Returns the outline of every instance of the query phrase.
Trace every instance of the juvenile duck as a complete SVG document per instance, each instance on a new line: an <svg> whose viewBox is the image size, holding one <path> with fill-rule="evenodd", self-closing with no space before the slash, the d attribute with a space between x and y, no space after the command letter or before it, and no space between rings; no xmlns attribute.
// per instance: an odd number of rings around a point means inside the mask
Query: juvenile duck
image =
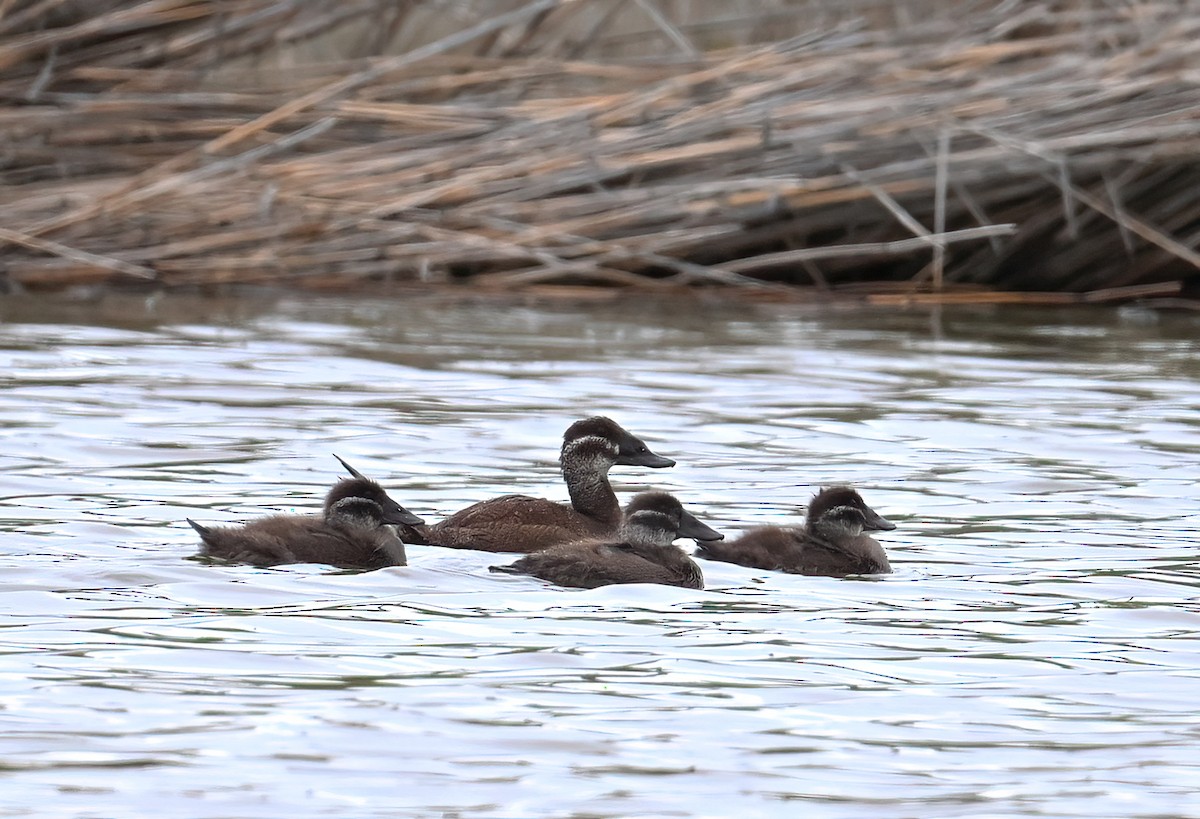
<svg viewBox="0 0 1200 819"><path fill-rule="evenodd" d="M336 483L326 496L323 515L275 515L255 520L238 527L208 527L186 519L202 540L201 555L260 566L271 566L290 563L323 563L342 568L372 569L406 565L405 543L385 524L419 525L423 521L406 510L389 497L378 483L359 475Z"/></svg>
<svg viewBox="0 0 1200 819"><path fill-rule="evenodd" d="M652 491L638 494L627 506L624 519L615 538L595 538L560 544L526 556L509 565L489 567L492 572L530 575L564 586L594 588L605 585L635 583L654 583L698 589L704 588L700 567L672 542L679 537L689 537L704 541L722 539L721 535L684 510L677 499L665 492Z"/></svg>
<svg viewBox="0 0 1200 819"><path fill-rule="evenodd" d="M569 505L519 494L507 495L482 501L459 511L437 524L402 530L405 539L412 543L498 552L534 552L558 544L586 538L614 535L621 521L621 511L608 477L609 469L616 464L654 468L672 467L675 461L652 452L644 442L607 417L596 416L573 423L565 432L560 457L560 465L571 501Z"/></svg>
<svg viewBox="0 0 1200 819"><path fill-rule="evenodd" d="M897 527L865 504L858 492L847 485L821 489L810 502L804 527L769 526L752 529L730 543L699 543L696 556L756 568L808 575L843 576L850 574L891 573L891 568L884 550L876 540L864 534L864 530L891 530Z"/></svg>

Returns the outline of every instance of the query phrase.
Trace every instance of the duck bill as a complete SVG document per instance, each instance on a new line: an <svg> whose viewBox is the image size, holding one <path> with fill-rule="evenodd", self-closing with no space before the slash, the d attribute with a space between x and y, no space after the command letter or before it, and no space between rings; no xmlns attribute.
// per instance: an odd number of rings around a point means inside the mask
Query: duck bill
<svg viewBox="0 0 1200 819"><path fill-rule="evenodd" d="M895 529L896 525L880 515L872 509L868 507L864 510L864 529L869 530L879 530L886 531Z"/></svg>
<svg viewBox="0 0 1200 819"><path fill-rule="evenodd" d="M679 536L691 538L698 541L716 541L723 540L723 535L709 527L685 510L683 513L679 530Z"/></svg>
<svg viewBox="0 0 1200 819"><path fill-rule="evenodd" d="M414 526L424 524L424 520L416 516L394 501L389 498L383 509L383 519L385 523L399 525Z"/></svg>
<svg viewBox="0 0 1200 819"><path fill-rule="evenodd" d="M620 465L637 466L652 468L663 468L672 467L677 463L673 460L656 454L648 450L644 452L626 455L627 454L619 454L615 462Z"/></svg>

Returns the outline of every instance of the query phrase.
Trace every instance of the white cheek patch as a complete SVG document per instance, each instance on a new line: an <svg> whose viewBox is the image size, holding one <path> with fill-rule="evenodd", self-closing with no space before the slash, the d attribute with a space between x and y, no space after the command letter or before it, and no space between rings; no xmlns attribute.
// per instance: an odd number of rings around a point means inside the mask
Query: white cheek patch
<svg viewBox="0 0 1200 819"><path fill-rule="evenodd" d="M613 442L597 436L589 436L572 442L565 447L562 454L563 460L582 467L594 468L598 466L605 468L613 463L619 455L619 447Z"/></svg>
<svg viewBox="0 0 1200 819"><path fill-rule="evenodd" d="M864 521L862 511L854 506L843 505L830 508L822 516L823 523L827 526L836 527L849 533L855 535L861 534L864 527Z"/></svg>
<svg viewBox="0 0 1200 819"><path fill-rule="evenodd" d="M674 524L670 517L662 513L648 510L636 511L627 518L622 528L627 539L641 543L651 543L659 545L668 545L673 542L677 535L678 526Z"/></svg>
<svg viewBox="0 0 1200 819"><path fill-rule="evenodd" d="M332 507L330 517L345 523L366 528L371 528L381 525L382 511L376 503L367 499L354 497L342 499Z"/></svg>

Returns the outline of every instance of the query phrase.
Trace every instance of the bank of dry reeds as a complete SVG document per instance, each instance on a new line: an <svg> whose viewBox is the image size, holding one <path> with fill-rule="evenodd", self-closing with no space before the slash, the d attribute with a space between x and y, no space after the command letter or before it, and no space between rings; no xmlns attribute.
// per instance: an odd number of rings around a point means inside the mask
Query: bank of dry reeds
<svg viewBox="0 0 1200 819"><path fill-rule="evenodd" d="M1011 300L1107 300L1177 293L1200 267L1200 2L911 2L889 20L888 4L864 2L839 15L821 14L819 2L726 3L720 19L681 19L669 0L541 0L501 3L282 2L278 0L0 0L1 269L10 281L31 288L109 281L172 287L247 282L327 288L367 281L440 281L460 277L505 289L544 283L646 285L706 283L769 290L788 283L892 298L981 299L978 289L1059 295L1004 295Z"/></svg>

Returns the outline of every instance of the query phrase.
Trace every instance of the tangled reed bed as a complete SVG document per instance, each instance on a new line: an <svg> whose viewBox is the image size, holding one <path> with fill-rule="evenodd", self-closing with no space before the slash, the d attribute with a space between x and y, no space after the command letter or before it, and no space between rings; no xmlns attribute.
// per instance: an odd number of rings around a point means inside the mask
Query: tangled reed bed
<svg viewBox="0 0 1200 819"><path fill-rule="evenodd" d="M504 3L284 2L280 0L0 0L0 128L4 146L0 272L26 289L106 282L172 287L251 282L327 289L368 281L470 281L503 289L562 283L654 286L712 284L774 293L789 285L870 296L878 301L1104 301L1188 293L1200 263L1200 60L1200 1L882 3L862 0L848 14L822 16L814 2L723 4L722 19L683 19L669 0L528 0ZM313 56L322 46L341 52L335 60Z"/></svg>

